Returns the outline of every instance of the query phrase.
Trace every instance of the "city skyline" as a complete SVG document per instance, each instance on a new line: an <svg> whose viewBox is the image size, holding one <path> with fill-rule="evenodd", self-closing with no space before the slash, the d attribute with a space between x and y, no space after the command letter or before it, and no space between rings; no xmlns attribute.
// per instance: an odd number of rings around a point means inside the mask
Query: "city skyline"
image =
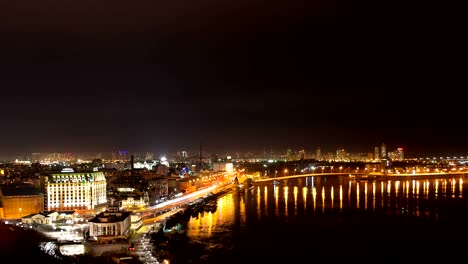
<svg viewBox="0 0 468 264"><path fill-rule="evenodd" d="M291 148L281 149L267 149L241 152L237 151L226 151L216 152L184 149L175 151L144 151L118 150L91 152L43 152L21 153L13 154L7 158L0 159L0 162L16 162L20 163L37 162L88 162L95 159L100 159L104 161L129 161L133 158L135 162L139 162L153 160L167 160L173 162L197 162L200 158L200 154L204 161L225 161L231 159L236 161L256 159L261 160L299 160L303 159L308 160L322 160L344 162L348 161L353 162L357 161L366 162L380 160L382 157L393 160L413 159L429 159L433 160L444 159L468 159L468 153L456 153L452 152L438 153L414 153L401 146L389 146L383 142L366 151L356 152L342 147L335 149L329 149L320 147L312 148L303 148L295 149Z"/></svg>
<svg viewBox="0 0 468 264"><path fill-rule="evenodd" d="M1 99L0 159L19 153L44 152L92 152L124 149L168 152L183 149L199 149L200 141L204 149L211 152L322 147L331 151L341 147L353 152L366 152L383 142L390 146L400 146L417 155L429 154L460 155L468 152L468 142L463 128L465 102L461 90L467 83L454 60L462 57L455 27L443 28L404 19L367 26L368 32L355 32L366 23L352 19L351 4L336 2L324 4L295 0L280 4L257 1L226 1L221 3L182 1L183 9L174 3L104 1L90 5L85 2L75 3L72 9L67 3L42 3L26 0L28 10L12 2L4 5L0 14L0 31L5 38L0 44Z"/></svg>

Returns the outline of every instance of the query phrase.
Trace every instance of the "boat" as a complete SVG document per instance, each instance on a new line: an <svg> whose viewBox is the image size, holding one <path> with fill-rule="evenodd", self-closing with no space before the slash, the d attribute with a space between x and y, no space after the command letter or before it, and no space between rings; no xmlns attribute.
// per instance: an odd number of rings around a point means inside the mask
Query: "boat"
<svg viewBox="0 0 468 264"><path fill-rule="evenodd" d="M273 186L274 184L276 186L281 184L280 181L276 180L274 180L273 182Z"/></svg>

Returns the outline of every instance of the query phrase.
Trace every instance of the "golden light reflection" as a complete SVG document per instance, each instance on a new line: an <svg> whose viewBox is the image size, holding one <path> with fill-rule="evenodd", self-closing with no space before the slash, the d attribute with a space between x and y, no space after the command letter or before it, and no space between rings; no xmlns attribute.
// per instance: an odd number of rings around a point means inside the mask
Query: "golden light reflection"
<svg viewBox="0 0 468 264"><path fill-rule="evenodd" d="M269 187L265 186L264 191L264 206L265 210L264 211L266 216L268 216L267 203L268 205L267 201L268 195L268 188Z"/></svg>
<svg viewBox="0 0 468 264"><path fill-rule="evenodd" d="M317 197L316 187L314 186L312 190L312 194L313 206L315 212L316 209L316 195Z"/></svg>
<svg viewBox="0 0 468 264"><path fill-rule="evenodd" d="M365 203L365 208L367 211L367 206L368 208L367 204L368 200L367 195L367 182L365 182L364 185L364 193L365 197L364 195Z"/></svg>
<svg viewBox="0 0 468 264"><path fill-rule="evenodd" d="M418 181L416 181L416 195L419 196L420 190L420 182Z"/></svg>
<svg viewBox="0 0 468 264"><path fill-rule="evenodd" d="M444 188L444 183L448 192L444 194L444 200L460 198L463 191L464 178L451 178L447 179L439 178L424 178L408 179L395 177L390 181L386 179L382 181L378 179L371 181L358 181L352 180L348 182L344 181L317 181L314 187L310 187L310 183L299 182L294 185L285 186L261 185L252 192L253 198L247 192L243 196L235 195L227 195L218 199L218 207L215 213L205 212L200 214L189 221L191 236L214 236L226 220L235 216L236 223L246 224L248 219L255 221L266 216L270 212L270 217L274 217L275 213L282 216L297 216L303 208L298 208L299 203L303 203L305 213L315 212L318 206L322 206L321 211L325 212L329 209L333 209L335 205L335 189L339 188L338 194L339 198L339 209L352 208L371 210L381 209L386 210L394 210L391 212L402 212L402 217L406 217L405 211L411 217L430 217L432 221L438 218L437 212L441 211L436 207L441 203L418 202L427 199L438 199L438 195ZM247 208L258 215L251 219L247 218ZM347 191L347 197L344 199L344 191ZM295 213L292 212L293 200ZM320 197L316 197L320 188ZM345 186L349 186L348 190L344 190ZM436 206L432 209L426 206ZM330 197L327 198L327 191ZM380 188L376 186L380 183ZM251 199L251 203L246 202ZM268 195L271 190L272 194Z"/></svg>
<svg viewBox="0 0 468 264"><path fill-rule="evenodd" d="M357 183L356 186L356 198L357 200L356 205L358 209L360 208L359 204L360 196L360 192L359 183Z"/></svg>
<svg viewBox="0 0 468 264"><path fill-rule="evenodd" d="M429 196L430 183L429 180L426 180L424 184L424 196L427 197Z"/></svg>
<svg viewBox="0 0 468 264"><path fill-rule="evenodd" d="M322 198L322 210L324 213L325 209L325 187L322 187L322 194L321 192Z"/></svg>
<svg viewBox="0 0 468 264"><path fill-rule="evenodd" d="M243 201L239 206L241 218L241 222L244 223L246 222L246 205Z"/></svg>
<svg viewBox="0 0 468 264"><path fill-rule="evenodd" d="M406 187L406 196L408 199L409 195L409 191L410 189L409 185L409 181L406 181L406 185L405 183Z"/></svg>
<svg viewBox="0 0 468 264"><path fill-rule="evenodd" d="M290 187L287 186L283 187L284 196L285 204L285 216L289 215L288 214L288 194L289 188Z"/></svg>
<svg viewBox="0 0 468 264"><path fill-rule="evenodd" d="M193 234L197 236L201 235L200 234L201 224L201 218L192 218L190 222L189 220L189 225L191 225L191 229Z"/></svg>
<svg viewBox="0 0 468 264"><path fill-rule="evenodd" d="M298 187L296 186L294 186L293 191L294 198L294 202L295 214L297 214L297 203Z"/></svg>
<svg viewBox="0 0 468 264"><path fill-rule="evenodd" d="M351 195L352 187L351 180L348 185L348 207L352 206L351 205Z"/></svg>
<svg viewBox="0 0 468 264"><path fill-rule="evenodd" d="M340 186L339 193L340 209L343 209L343 188L341 184Z"/></svg>
<svg viewBox="0 0 468 264"><path fill-rule="evenodd" d="M463 190L463 179L461 178L460 177L459 184L460 193L459 191L459 197L462 198Z"/></svg>
<svg viewBox="0 0 468 264"><path fill-rule="evenodd" d="M275 214L278 215L279 215L279 188L278 186L274 186L274 190L275 204Z"/></svg>
<svg viewBox="0 0 468 264"><path fill-rule="evenodd" d="M445 194L446 192L447 184L447 180L445 179L443 180L442 181L442 193Z"/></svg>
<svg viewBox="0 0 468 264"><path fill-rule="evenodd" d="M203 219L207 218L208 224L208 230L207 232L210 237L212 233L213 224L214 220L213 222L213 217L214 217L212 213L210 211L208 217L203 217Z"/></svg>
<svg viewBox="0 0 468 264"><path fill-rule="evenodd" d="M376 207L376 184L377 183L373 182L372 187L373 185L372 190L373 196L372 194L373 205L374 211Z"/></svg>
<svg viewBox="0 0 468 264"><path fill-rule="evenodd" d="M304 207L304 211L306 209L307 201L307 195L308 189L307 187L303 187L302 192L303 197L304 201L303 203Z"/></svg>
<svg viewBox="0 0 468 264"><path fill-rule="evenodd" d="M257 216L259 220L261 215L262 211L261 213L261 208L265 208L261 203L261 194L259 190L261 189L258 189L256 197L257 207ZM259 186L258 188L260 188Z"/></svg>
<svg viewBox="0 0 468 264"><path fill-rule="evenodd" d="M381 189L380 193L383 195L385 189L383 180L381 183ZM381 200L381 206L383 209L384 205L384 201L383 197L379 200Z"/></svg>
<svg viewBox="0 0 468 264"><path fill-rule="evenodd" d="M335 201L334 196L335 191L334 190L332 185L330 192L332 193L330 193L331 203L331 208L335 207L334 206L334 199Z"/></svg>
<svg viewBox="0 0 468 264"><path fill-rule="evenodd" d="M455 197L456 185L456 180L454 179L452 179L452 189L451 187L452 191L452 197L456 198Z"/></svg>

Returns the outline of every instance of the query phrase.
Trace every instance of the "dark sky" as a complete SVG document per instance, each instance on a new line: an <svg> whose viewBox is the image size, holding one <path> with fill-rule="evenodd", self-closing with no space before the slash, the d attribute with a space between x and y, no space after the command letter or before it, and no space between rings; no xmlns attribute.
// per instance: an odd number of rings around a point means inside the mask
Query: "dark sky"
<svg viewBox="0 0 468 264"><path fill-rule="evenodd" d="M468 143L463 125L466 119L465 70L458 66L466 64L463 37L453 24L446 22L430 22L419 18L429 13L429 8L412 6L394 15L395 7L370 16L360 16L352 12L351 1L333 1L189 0L161 1L152 0L54 1L19 1L0 2L0 70L1 102L0 157L26 152L108 151L122 149L133 151L160 151L196 150L201 142L207 151L233 151L296 148L334 150L339 147L352 151L372 151L373 147L384 141L390 149L403 146L413 153L439 153L468 154Z"/></svg>

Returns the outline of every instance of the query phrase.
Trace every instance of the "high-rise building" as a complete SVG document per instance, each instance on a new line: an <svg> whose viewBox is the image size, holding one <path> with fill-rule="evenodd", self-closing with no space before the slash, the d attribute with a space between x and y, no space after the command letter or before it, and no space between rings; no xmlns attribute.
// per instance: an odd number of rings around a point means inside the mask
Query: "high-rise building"
<svg viewBox="0 0 468 264"><path fill-rule="evenodd" d="M379 160L380 158L380 150L379 146L375 146L374 149L374 160Z"/></svg>
<svg viewBox="0 0 468 264"><path fill-rule="evenodd" d="M380 149L380 158L386 158L388 157L387 152L387 148L385 143L382 143Z"/></svg>
<svg viewBox="0 0 468 264"><path fill-rule="evenodd" d="M396 153L397 151L397 159L400 160L404 160L404 149L402 147L398 147Z"/></svg>
<svg viewBox="0 0 468 264"><path fill-rule="evenodd" d="M337 150L336 151L335 161L346 161L348 160L347 155L347 154L344 148L341 148Z"/></svg>
<svg viewBox="0 0 468 264"><path fill-rule="evenodd" d="M145 155L145 160L153 160L153 153L151 152L146 152Z"/></svg>
<svg viewBox="0 0 468 264"><path fill-rule="evenodd" d="M119 150L118 155L119 153L119 160L122 161L128 161L129 159L129 154L127 150Z"/></svg>

